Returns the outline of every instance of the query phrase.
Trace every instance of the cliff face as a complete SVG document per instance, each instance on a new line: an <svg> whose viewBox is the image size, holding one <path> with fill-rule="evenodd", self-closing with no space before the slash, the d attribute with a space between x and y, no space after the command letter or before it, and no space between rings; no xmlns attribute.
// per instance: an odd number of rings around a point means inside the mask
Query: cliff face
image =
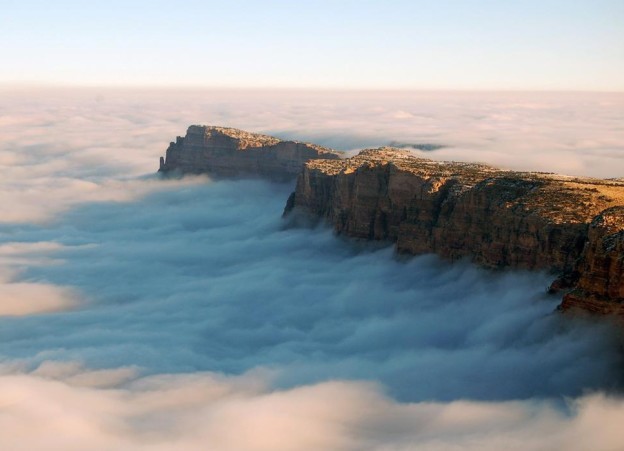
<svg viewBox="0 0 624 451"><path fill-rule="evenodd" d="M614 207L599 214L590 224L584 256L578 263L577 271L579 279L574 290L564 296L561 308L565 310L576 308L582 308L591 312L624 315L624 207Z"/></svg>
<svg viewBox="0 0 624 451"><path fill-rule="evenodd" d="M404 151L385 148L365 151L350 159L331 161L309 161L299 176L295 190L288 202L286 211L296 210L331 222L337 232L366 239L395 241L399 252L414 254L433 252L452 260L467 257L484 266L502 268L546 269L563 275L555 285L575 289L564 298L563 309L580 308L604 313L617 311L624 300L624 206L624 183L533 173L503 171L483 165L438 162L417 158Z"/></svg>
<svg viewBox="0 0 624 451"><path fill-rule="evenodd" d="M351 159L341 159L339 154L323 147L222 127L190 126L186 135L171 143L160 165L161 172L206 173L219 177L250 176L285 182L298 176L296 190L287 201L286 212L295 211L330 222L338 233L369 240L386 240L396 242L397 251L410 254L436 253L450 260L468 258L481 265L494 268L516 268L552 271L560 276L552 285L552 290L567 289L560 309L567 310L580 309L597 313L624 315L624 181L577 178L548 174L504 171L485 165L439 162L414 157L408 151L386 148L366 150Z"/></svg>
<svg viewBox="0 0 624 451"><path fill-rule="evenodd" d="M177 171L184 173L205 173L220 177L247 176L256 176L278 181L293 180L301 170L304 163L312 159L340 159L339 154L329 149L312 144L290 141L283 141L277 138L230 128L194 125L189 127L185 137L179 137L168 146L165 159L161 157L159 172Z"/></svg>

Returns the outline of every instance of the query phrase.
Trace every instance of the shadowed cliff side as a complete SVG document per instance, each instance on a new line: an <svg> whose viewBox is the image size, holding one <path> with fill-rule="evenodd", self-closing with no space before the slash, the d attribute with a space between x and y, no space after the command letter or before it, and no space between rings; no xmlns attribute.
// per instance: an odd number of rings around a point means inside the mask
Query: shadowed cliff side
<svg viewBox="0 0 624 451"><path fill-rule="evenodd" d="M332 150L312 144L290 141L285 141L269 136L247 132L232 128L193 125L189 127L185 137L177 137L176 142L171 142L166 152L166 157L160 159L160 172L205 173L218 177L250 176L266 178L276 181L294 180L305 162L314 159L337 159L341 156Z"/></svg>
<svg viewBox="0 0 624 451"><path fill-rule="evenodd" d="M553 285L553 289L573 289L564 298L562 309L581 309L593 312L623 314L624 292L623 262L624 256L624 191L623 181L568 177L552 174L505 171L479 164L439 162L418 158L406 151L388 148L363 151L351 159L328 161L309 161L299 176L296 189L287 202L285 213L296 210L310 217L321 218L331 223L337 232L362 239L395 241L398 252L413 254L433 252L452 260L467 257L484 266L496 268L507 267L551 271L561 276Z"/></svg>

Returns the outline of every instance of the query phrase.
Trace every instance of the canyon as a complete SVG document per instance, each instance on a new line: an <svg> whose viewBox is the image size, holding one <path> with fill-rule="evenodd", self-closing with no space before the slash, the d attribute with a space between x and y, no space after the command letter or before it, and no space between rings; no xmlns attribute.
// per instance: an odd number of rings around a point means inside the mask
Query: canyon
<svg viewBox="0 0 624 451"><path fill-rule="evenodd" d="M340 234L359 239L394 242L397 252L412 255L435 253L447 260L467 259L482 266L495 269L509 268L552 272L554 279L549 291L564 293L560 310L624 316L624 181L620 179L604 180L547 173L508 171L480 164L443 162L420 158L406 150L388 147L364 150L354 157L342 158L339 152L311 144L288 141L229 128L190 126L186 135L170 145L160 167L161 172L205 173L218 177L248 176L280 181L297 179L295 190L287 201L284 215L327 222Z"/></svg>

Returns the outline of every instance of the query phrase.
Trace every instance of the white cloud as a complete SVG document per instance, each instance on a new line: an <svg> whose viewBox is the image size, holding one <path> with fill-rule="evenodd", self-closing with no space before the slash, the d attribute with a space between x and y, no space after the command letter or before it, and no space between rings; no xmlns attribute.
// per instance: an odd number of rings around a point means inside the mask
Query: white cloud
<svg viewBox="0 0 624 451"><path fill-rule="evenodd" d="M209 183L205 177L164 182L151 176L169 141L193 123L222 124L350 149L386 144L392 140L449 144L424 156L483 160L508 166L598 175L622 175L620 98L556 95L378 94L161 92L83 91L42 91L31 95L6 93L0 112L3 134L0 138L0 328L2 335L0 390L0 446L4 449L214 449L221 450L304 449L619 449L622 402L613 393L621 389L621 356L609 326L573 320L551 313L559 299L544 295L548 274L490 273L464 263L447 265L430 255L398 262L390 249L368 250L337 239L326 229L291 229L279 218L291 187L249 181Z"/></svg>
<svg viewBox="0 0 624 451"><path fill-rule="evenodd" d="M0 316L18 316L69 309L78 305L80 296L71 288L40 282L28 282L18 281L22 273L26 268L45 265L57 264L62 263L49 255L55 251L59 251L62 247L59 243L51 242L7 242L0 245Z"/></svg>
<svg viewBox="0 0 624 451"><path fill-rule="evenodd" d="M71 289L42 283L0 283L0 316L15 316L68 309L78 304L77 297Z"/></svg>
<svg viewBox="0 0 624 451"><path fill-rule="evenodd" d="M614 450L624 446L620 425L624 418L623 401L598 395L586 395L565 405L549 400L534 401L478 402L471 401L399 403L387 397L373 384L350 381L331 381L284 390L269 390L263 374L251 373L236 377L205 373L143 377L111 387L107 380L105 387L87 386L76 382L78 375L73 372L70 379L52 379L40 374L6 374L0 377L0 412L0 445L5 449L25 449L104 450L109 449L190 450L211 449L223 451L329 450L447 450L451 449L474 450L514 449L531 450L559 449L580 450Z"/></svg>
<svg viewBox="0 0 624 451"><path fill-rule="evenodd" d="M132 179L155 171L169 141L184 133L188 125L196 123L223 125L276 134L285 138L313 141L344 150L386 145L393 141L443 144L449 146L433 152L421 152L423 157L468 161L475 160L514 169L548 171L590 176L619 177L624 173L624 133L620 126L624 97L618 94L462 93L391 92L383 93L207 91L58 90L3 92L3 104L0 108L0 124L4 124L0 144L0 166L3 176L0 204L0 222L44 221L80 202L121 201L138 198L156 187L136 184Z"/></svg>

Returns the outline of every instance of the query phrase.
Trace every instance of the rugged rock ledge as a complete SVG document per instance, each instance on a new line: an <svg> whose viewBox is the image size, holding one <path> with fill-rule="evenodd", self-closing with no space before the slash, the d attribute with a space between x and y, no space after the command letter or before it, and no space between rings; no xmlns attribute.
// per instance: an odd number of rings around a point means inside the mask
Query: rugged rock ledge
<svg viewBox="0 0 624 451"><path fill-rule="evenodd" d="M161 157L159 172L206 173L218 177L247 176L256 176L278 181L293 180L301 170L304 163L312 159L337 159L341 156L332 150L312 144L290 141L285 141L269 136L247 132L232 128L193 125L189 127L185 137L177 137L176 142L171 142L166 152L166 158Z"/></svg>
<svg viewBox="0 0 624 451"><path fill-rule="evenodd" d="M383 148L363 151L355 157L343 160L315 160L307 162L297 180L296 190L288 200L285 213L295 211L330 222L337 232L362 239L395 241L398 252L413 254L433 252L452 260L466 257L484 266L498 268L506 267L551 271L561 276L553 283L552 290L572 290L564 296L561 308L624 315L624 183L620 180L602 180L561 176L553 174L504 171L484 165L440 162L417 158L406 151Z"/></svg>
<svg viewBox="0 0 624 451"><path fill-rule="evenodd" d="M390 148L365 150L350 159L340 159L340 154L318 145L289 141L229 128L194 125L189 128L185 137L172 142L160 164L161 172L206 173L219 177L249 176L281 181L293 179L298 175L296 190L288 200L285 213L296 211L309 217L326 220L340 233L369 240L395 241L398 252L413 254L434 252L450 260L467 258L486 267L548 270L559 276L552 285L552 291L567 290L560 308L624 316L624 180L603 180L562 176L553 174L505 171L484 165L433 161L415 157L408 151Z"/></svg>

